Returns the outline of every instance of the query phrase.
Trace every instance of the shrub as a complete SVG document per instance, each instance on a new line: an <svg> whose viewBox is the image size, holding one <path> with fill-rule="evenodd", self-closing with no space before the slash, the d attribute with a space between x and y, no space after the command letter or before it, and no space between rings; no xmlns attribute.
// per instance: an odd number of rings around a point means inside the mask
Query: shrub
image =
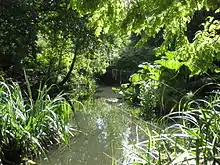
<svg viewBox="0 0 220 165"><path fill-rule="evenodd" d="M168 114L172 108L189 90L188 86L191 85L187 81L188 74L185 70L188 68L182 65L179 70L172 69L168 69L160 65L155 63L152 64L147 62L140 65L139 64L140 70L136 73L130 76L129 82L130 81L127 85L122 84L120 89L113 89L120 93L127 100L131 102L140 104L144 109L143 113L145 117L150 116L154 113L159 116Z"/></svg>

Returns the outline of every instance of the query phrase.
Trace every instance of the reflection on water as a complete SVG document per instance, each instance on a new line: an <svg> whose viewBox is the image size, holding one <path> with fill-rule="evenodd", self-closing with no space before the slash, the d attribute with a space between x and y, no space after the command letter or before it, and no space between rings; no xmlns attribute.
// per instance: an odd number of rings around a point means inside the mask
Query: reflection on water
<svg viewBox="0 0 220 165"><path fill-rule="evenodd" d="M120 162L120 164L123 164L123 160L125 160L122 155L127 155L129 151L127 149L128 145L132 139L135 140L135 125L132 121L130 117L119 109L121 108L115 105L111 105L105 104L109 107L99 107L99 110L94 110L94 112L87 113L79 112L76 115L76 120L78 123L80 130L84 133L81 133L75 137L67 147L63 148L62 147L55 151L49 153L49 158L45 160L42 160L38 163L41 165L102 165L112 165L112 157ZM108 106L115 106L113 108Z"/></svg>

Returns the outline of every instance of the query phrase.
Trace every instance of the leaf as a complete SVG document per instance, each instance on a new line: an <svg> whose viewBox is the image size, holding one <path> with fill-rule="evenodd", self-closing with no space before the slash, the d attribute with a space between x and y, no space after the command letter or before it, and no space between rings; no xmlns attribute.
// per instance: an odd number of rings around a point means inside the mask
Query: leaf
<svg viewBox="0 0 220 165"><path fill-rule="evenodd" d="M140 68L146 69L150 70L148 69L150 68L148 63L146 63L148 64L144 63L137 66Z"/></svg>
<svg viewBox="0 0 220 165"><path fill-rule="evenodd" d="M188 129L185 131L190 135L197 139L200 139L200 135L195 132L197 131Z"/></svg>
<svg viewBox="0 0 220 165"><path fill-rule="evenodd" d="M120 89L118 88L112 87L112 90L115 92L120 92Z"/></svg>
<svg viewBox="0 0 220 165"><path fill-rule="evenodd" d="M131 164L136 165L145 165L143 164L138 162L134 162Z"/></svg>
<svg viewBox="0 0 220 165"><path fill-rule="evenodd" d="M220 13L220 8L219 8L214 12L216 13Z"/></svg>
<svg viewBox="0 0 220 165"><path fill-rule="evenodd" d="M166 58L169 59L174 59L172 58L176 56L176 52L170 51L166 52L165 51Z"/></svg>
<svg viewBox="0 0 220 165"><path fill-rule="evenodd" d="M161 59L163 60L156 60L156 64L157 63L169 69L176 70L178 70L184 63L183 62L179 62L179 61L173 59L171 60L165 60Z"/></svg>
<svg viewBox="0 0 220 165"><path fill-rule="evenodd" d="M103 29L103 30L106 35L109 31L110 27L110 26L108 26Z"/></svg>
<svg viewBox="0 0 220 165"><path fill-rule="evenodd" d="M102 31L102 26L101 28L100 26L96 28L95 33L96 36L100 36L100 34Z"/></svg>
<svg viewBox="0 0 220 165"><path fill-rule="evenodd" d="M214 71L217 73L220 73L220 68L216 68Z"/></svg>
<svg viewBox="0 0 220 165"><path fill-rule="evenodd" d="M140 75L136 73L137 74L133 74L130 78L129 80L132 82L136 82L141 80L141 79Z"/></svg>

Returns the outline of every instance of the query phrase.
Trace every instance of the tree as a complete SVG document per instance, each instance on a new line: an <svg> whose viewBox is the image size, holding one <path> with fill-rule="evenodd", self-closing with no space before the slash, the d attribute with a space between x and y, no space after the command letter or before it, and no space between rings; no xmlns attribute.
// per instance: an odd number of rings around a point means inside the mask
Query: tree
<svg viewBox="0 0 220 165"><path fill-rule="evenodd" d="M76 0L71 0L71 7L77 10L82 14L87 13L91 14L90 20L91 22L89 26L96 27L96 34L105 33L113 33L119 36L125 35L129 35L133 32L137 34L144 32L146 34L138 44L143 44L151 37L157 35L162 29L164 42L160 46L157 51L157 56L163 56L164 60L159 62L161 65L168 66L173 60L179 62L177 69L184 65L190 68L192 75L203 73L209 69L214 70L219 69L212 65L214 61L220 61L219 51L220 53L219 20L215 19L215 18L219 13L220 0L135 0L133 1L129 0L125 1L119 0L97 0L90 2L86 0L80 2ZM202 30L196 32L193 42L190 41L186 34L189 29L187 29L187 25L191 22L195 14L203 10L212 11L210 17L206 18L202 21L203 25Z"/></svg>
<svg viewBox="0 0 220 165"><path fill-rule="evenodd" d="M29 56L37 52L35 40L36 40L37 30L35 24L37 22L37 18L34 12L35 11L35 7L31 1L13 0L1 0L0 3L0 60L0 66L4 71L8 70L12 68L14 74L21 68L22 62L25 56Z"/></svg>
<svg viewBox="0 0 220 165"><path fill-rule="evenodd" d="M25 68L29 77L29 80L34 90L38 88L40 82L46 83L50 85L54 84L58 85L62 89L66 88L71 89L80 93L85 93L90 94L89 90L95 88L94 84L95 74L103 73L108 65L109 58L109 54L107 51L112 48L112 36L103 34L98 36L95 35L95 28L88 28L89 18L88 14L81 16L79 11L69 8L69 0L47 0L43 1L39 0L28 0L24 1L18 0L1 0L0 3L0 44L0 69L2 69L7 76L12 77L23 84L24 80L23 72L23 68ZM86 92L81 92L81 90L88 91Z"/></svg>
<svg viewBox="0 0 220 165"><path fill-rule="evenodd" d="M133 33L143 35L136 46L142 45L151 38L153 38L162 33L163 40L156 50L156 55L158 59L153 62L140 64L140 70L131 76L129 84L122 85L120 92L127 99L139 103L151 112L156 108L160 114L165 114L170 111L171 107L189 91L189 76L192 76L205 73L208 71L215 72L220 72L219 64L220 58L220 20L219 16L220 10L219 8L220 4L220 0L132 0L109 0L94 0L89 6L87 0L80 2L75 0L71 0L71 6L82 14L90 14L90 26L96 28L96 35L104 33L114 34L116 39L122 36L129 36Z"/></svg>

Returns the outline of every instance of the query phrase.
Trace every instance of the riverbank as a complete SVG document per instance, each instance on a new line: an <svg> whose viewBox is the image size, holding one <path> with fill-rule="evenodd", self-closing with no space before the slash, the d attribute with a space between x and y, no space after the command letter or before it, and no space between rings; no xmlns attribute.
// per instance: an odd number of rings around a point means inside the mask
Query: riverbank
<svg viewBox="0 0 220 165"><path fill-rule="evenodd" d="M16 83L8 84L0 81L0 107L1 111L0 118L0 126L1 130L0 139L0 162L5 165L17 165L22 163L26 163L29 159L31 160L41 155L46 154L48 150L50 150L52 146L60 144L67 144L69 140L71 135L73 135L74 131L69 123L71 115L71 108L66 101L63 95L58 95L54 98L50 98L48 94L49 89L45 88L39 89L38 92L37 99L33 99L31 94L31 90L29 90L27 96L21 91L20 86ZM26 87L30 89L30 85Z"/></svg>

